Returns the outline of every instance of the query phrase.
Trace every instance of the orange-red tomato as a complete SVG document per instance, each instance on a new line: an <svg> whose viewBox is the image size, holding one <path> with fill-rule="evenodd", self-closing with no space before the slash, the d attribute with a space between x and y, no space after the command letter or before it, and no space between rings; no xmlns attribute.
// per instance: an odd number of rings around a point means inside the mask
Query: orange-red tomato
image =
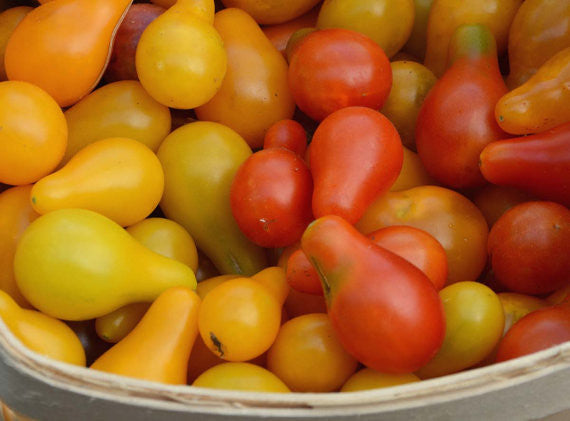
<svg viewBox="0 0 570 421"><path fill-rule="evenodd" d="M263 148L266 149L278 147L282 147L288 149L302 157L305 153L307 146L307 133L301 124L294 120L287 119L276 122L268 129L265 135Z"/></svg>

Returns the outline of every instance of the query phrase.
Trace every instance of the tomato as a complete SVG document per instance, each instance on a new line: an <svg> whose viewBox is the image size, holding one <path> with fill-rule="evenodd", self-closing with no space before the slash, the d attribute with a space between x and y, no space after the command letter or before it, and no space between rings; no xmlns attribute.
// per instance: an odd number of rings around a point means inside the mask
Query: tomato
<svg viewBox="0 0 570 421"><path fill-rule="evenodd" d="M495 42L492 34L488 28L482 25L465 25L459 27L454 33L449 45L449 67L428 94L422 105L418 116L416 130L416 144L419 155L429 174L443 184L455 188L468 188L484 186L486 182L479 168L479 155L487 144L507 137L495 120L494 113L496 102L508 91L499 69Z"/></svg>
<svg viewBox="0 0 570 421"><path fill-rule="evenodd" d="M311 264L302 250L299 249L292 253L287 262L287 281L292 288L300 292L317 295L323 295L323 289L318 274Z"/></svg>
<svg viewBox="0 0 570 421"><path fill-rule="evenodd" d="M199 329L201 337L210 350L220 357L228 361L247 361L260 355L268 349L274 341L279 331L281 314L281 306L276 297L263 285L253 280L245 278L237 278L225 282L215 288L206 295L201 306L199 316Z"/></svg>
<svg viewBox="0 0 570 421"><path fill-rule="evenodd" d="M430 10L434 0L414 0L415 12L414 23L410 37L403 49L404 52L416 57L423 62L425 55L427 43L427 30Z"/></svg>
<svg viewBox="0 0 570 421"><path fill-rule="evenodd" d="M267 25L284 23L296 18L307 12L317 4L321 0L289 0L285 1L279 0L221 0L226 7L231 8L236 7L244 10L254 18L258 23Z"/></svg>
<svg viewBox="0 0 570 421"><path fill-rule="evenodd" d="M150 306L148 303L134 303L120 308L108 314L96 319L95 328L98 336L103 340L110 343L117 343L129 334L136 326L140 321Z"/></svg>
<svg viewBox="0 0 570 421"><path fill-rule="evenodd" d="M395 55L404 45L409 38L413 27L415 10L413 0L400 0L396 1L386 0L363 0L359 1L349 0L325 0L320 11L316 27L320 29L329 28L343 28L359 32L371 38L384 50L388 57Z"/></svg>
<svg viewBox="0 0 570 421"><path fill-rule="evenodd" d="M348 352L368 367L384 372L399 374L413 372L428 362L440 347L444 337L445 323L441 301L429 279L416 267L401 257L381 247L375 245L346 221L337 216L330 215L318 219L309 226L302 238L302 249L319 274L322 283L330 319L340 341Z"/></svg>
<svg viewBox="0 0 570 421"><path fill-rule="evenodd" d="M419 378L430 378L453 373L471 367L485 358L495 347L503 334L504 320L503 308L501 302L495 293L489 288L479 283L473 282L459 282L440 290L440 296L444 306L446 326L445 338L437 355L417 372Z"/></svg>
<svg viewBox="0 0 570 421"><path fill-rule="evenodd" d="M446 251L448 262L448 283L477 280L484 268L487 258L487 245L488 229L486 221L477 207L465 197L455 191L440 187L432 186L422 186L400 192L391 192L379 197L367 210L356 226L361 232L368 234L383 227L397 225L405 225L421 229L432 235L443 247Z"/></svg>
<svg viewBox="0 0 570 421"><path fill-rule="evenodd" d="M392 73L389 61L382 49L368 37L353 31L342 29L325 29L311 33L305 37L291 57L289 69L289 84L296 103L302 111L315 120L322 120L334 111L350 106L362 106L380 110L389 95L392 82Z"/></svg>
<svg viewBox="0 0 570 421"><path fill-rule="evenodd" d="M144 245L155 252L165 256L182 262L189 266L195 273L198 267L198 256L196 246L193 239L183 227L175 222L164 218L148 218L140 222L127 228L127 232Z"/></svg>
<svg viewBox="0 0 570 421"><path fill-rule="evenodd" d="M417 382L421 380L415 375L410 373L404 374L388 374L379 372L369 368L364 368L352 375L341 388L340 392L353 392L388 387Z"/></svg>
<svg viewBox="0 0 570 421"><path fill-rule="evenodd" d="M287 120L281 120L272 125L267 131L265 135L263 148L266 149L277 147L283 147L290 150L303 158L307 147L307 133L301 124L294 120L285 119Z"/></svg>
<svg viewBox="0 0 570 421"><path fill-rule="evenodd" d="M250 363L237 363L225 363L214 366L203 373L193 382L193 386L218 389L233 390L256 392L286 393L290 392L286 385L276 376L268 370Z"/></svg>
<svg viewBox="0 0 570 421"><path fill-rule="evenodd" d="M93 142L110 137L126 137L139 141L155 152L163 140L169 134L171 127L171 115L169 109L152 98L137 81L121 81L106 85L94 91L65 112L65 115L69 130L68 144L63 160L64 164L81 149Z"/></svg>
<svg viewBox="0 0 570 421"><path fill-rule="evenodd" d="M31 7L23 6L12 7L4 11L0 14L0 81L7 80L7 78L4 61L5 50L10 37L17 26L22 20L32 9Z"/></svg>
<svg viewBox="0 0 570 421"><path fill-rule="evenodd" d="M0 290L4 291L14 299L19 306L26 308L31 307L27 300L20 291L15 279L13 266L15 253L18 242L24 231L39 215L31 206L30 196L32 185L14 187L6 190L0 193Z"/></svg>
<svg viewBox="0 0 570 421"><path fill-rule="evenodd" d="M474 204L480 209L490 227L492 227L499 218L508 210L514 206L524 202L533 200L533 196L520 190L513 188L499 186L490 184L484 187L475 193L473 200Z"/></svg>
<svg viewBox="0 0 570 421"><path fill-rule="evenodd" d="M257 152L247 159L238 170L231 186L230 201L233 215L243 233L255 243L264 247L280 247L289 245L299 240L308 223L313 219L311 208L311 196L313 192L313 184L310 172L303 160L292 152L281 148L273 148Z"/></svg>
<svg viewBox="0 0 570 421"><path fill-rule="evenodd" d="M47 175L58 165L63 157L67 143L67 125L62 111L56 102L44 91L36 86L26 82L12 81L0 82L0 125L2 129L0 133L0 182L13 185L21 185L34 182Z"/></svg>
<svg viewBox="0 0 570 421"><path fill-rule="evenodd" d="M495 223L489 235L488 246L490 261L494 274L500 282L514 292L533 295L549 293L565 285L568 281L570 272L570 210L563 206L552 202L527 202L518 205L508 211Z"/></svg>
<svg viewBox="0 0 570 421"><path fill-rule="evenodd" d="M281 52L286 58L286 48L289 40L293 34L295 32L300 29L310 27L314 27L316 23L319 10L319 7L314 7L312 10L297 18L280 24L266 26L262 27L263 32L279 52Z"/></svg>
<svg viewBox="0 0 570 421"><path fill-rule="evenodd" d="M406 190L419 186L432 185L436 184L435 180L428 174L418 154L404 147L403 150L403 161L402 168L396 180L391 186L390 191L395 192Z"/></svg>
<svg viewBox="0 0 570 421"><path fill-rule="evenodd" d="M324 297L325 296L303 293L291 288L288 297L284 304L284 308L290 318L294 318L305 314L320 313L327 313L326 303Z"/></svg>
<svg viewBox="0 0 570 421"><path fill-rule="evenodd" d="M316 218L327 215L338 215L353 223L357 222L375 198L388 190L397 178L402 166L403 152L400 137L391 122L379 112L363 107L349 107L334 112L321 123L314 134L310 149L310 164L314 182L314 190L312 202L313 213Z"/></svg>
<svg viewBox="0 0 570 421"><path fill-rule="evenodd" d="M428 233L419 229L407 226L391 226L372 232L368 236L374 243L402 257L420 269L430 280L436 289L439 290L445 285L447 278L447 257L444 249L438 241Z"/></svg>
<svg viewBox="0 0 570 421"><path fill-rule="evenodd" d="M329 392L337 390L356 370L358 363L356 359L346 352L338 340L327 314L308 314L290 320L283 325L274 343L268 352L267 361L267 368L279 377L292 391L305 392Z"/></svg>
<svg viewBox="0 0 570 421"><path fill-rule="evenodd" d="M510 330L511 327L519 320L523 317L532 312L545 307L549 304L546 301L532 296L521 294L504 292L497 294L502 304L505 316L505 323L503 335Z"/></svg>
<svg viewBox="0 0 570 421"><path fill-rule="evenodd" d="M537 310L525 316L512 326L499 345L497 357L497 362L504 361L539 351L570 340L570 307L567 303L559 305Z"/></svg>
<svg viewBox="0 0 570 421"><path fill-rule="evenodd" d="M435 75L426 67L421 64L410 61L397 61L391 63L393 78L393 84L388 98L381 111L396 127L401 137L403 145L413 150L416 150L415 141L415 134L417 118L424 100L437 81Z"/></svg>

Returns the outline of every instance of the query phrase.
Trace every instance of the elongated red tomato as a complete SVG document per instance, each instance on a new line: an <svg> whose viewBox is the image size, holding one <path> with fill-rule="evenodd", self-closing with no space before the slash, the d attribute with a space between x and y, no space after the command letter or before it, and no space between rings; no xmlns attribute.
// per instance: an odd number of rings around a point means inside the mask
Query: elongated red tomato
<svg viewBox="0 0 570 421"><path fill-rule="evenodd" d="M325 119L316 130L310 148L310 163L314 181L314 190L312 203L313 213L316 218L327 215L338 215L355 224L376 197L390 188L398 176L403 162L403 149L399 134L391 122L379 112L363 107L348 107L335 112Z"/></svg>
<svg viewBox="0 0 570 421"><path fill-rule="evenodd" d="M347 29L326 29L310 33L302 40L291 55L288 77L290 87L296 103L302 111L315 120L319 121L335 111L348 106L363 106L378 110L382 107L390 92L392 81L392 70L388 59L381 47L365 35Z"/></svg>
<svg viewBox="0 0 570 421"><path fill-rule="evenodd" d="M232 212L240 228L247 237L255 243L264 247L281 247L289 245L299 240L306 227L312 219L311 200L313 185L310 172L303 160L293 152L282 148L272 148L257 152L248 158L239 169L232 184L230 198Z"/></svg>

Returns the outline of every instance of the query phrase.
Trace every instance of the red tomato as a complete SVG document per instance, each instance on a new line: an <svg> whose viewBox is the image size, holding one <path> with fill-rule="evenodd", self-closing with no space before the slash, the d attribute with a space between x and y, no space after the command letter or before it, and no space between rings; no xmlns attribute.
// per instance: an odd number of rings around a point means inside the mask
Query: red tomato
<svg viewBox="0 0 570 421"><path fill-rule="evenodd" d="M392 72L389 60L381 47L365 35L345 29L326 29L311 33L305 37L292 54L289 69L289 84L295 100L300 109L315 120L322 120L334 111L350 106L363 106L372 108L377 110L381 108L389 95L392 83Z"/></svg>
<svg viewBox="0 0 570 421"><path fill-rule="evenodd" d="M430 280L436 289L439 290L443 288L447 279L447 256L445 251L441 244L430 234L422 230L408 226L389 226L376 231L367 236L376 244L402 257L420 269Z"/></svg>
<svg viewBox="0 0 570 421"><path fill-rule="evenodd" d="M291 254L288 260L286 274L287 281L292 288L300 292L316 295L323 295L323 289L318 274L309 261L303 251L300 249Z"/></svg>
<svg viewBox="0 0 570 421"><path fill-rule="evenodd" d="M281 148L273 148L257 152L249 157L242 165L237 172L231 187L230 198L232 212L240 228L247 237L255 243L264 247L283 247L298 241L309 222L313 219L311 210L312 180L310 172L303 160L292 152Z"/></svg>
<svg viewBox="0 0 570 421"><path fill-rule="evenodd" d="M570 307L567 303L556 306L537 310L527 315L514 324L506 334L499 344L497 356L497 362L504 361L539 351L570 340Z"/></svg>
<svg viewBox="0 0 570 421"><path fill-rule="evenodd" d="M488 250L494 275L499 282L514 292L532 295L549 293L565 285L570 278L570 210L559 204L552 202L526 202L513 207L502 216L491 229L488 240Z"/></svg>
<svg viewBox="0 0 570 421"><path fill-rule="evenodd" d="M301 124L294 120L285 119L274 123L268 130L265 135L263 148L266 149L277 147L282 147L290 150L300 156L304 156L307 146L307 134Z"/></svg>
<svg viewBox="0 0 570 421"><path fill-rule="evenodd" d="M400 173L403 161L403 148L398 132L390 121L379 112L363 107L349 107L337 111L329 116L320 124L315 133L310 148L310 165L314 180L313 213L316 218L327 215L337 215L354 224L358 221L375 198L382 193L388 191Z"/></svg>

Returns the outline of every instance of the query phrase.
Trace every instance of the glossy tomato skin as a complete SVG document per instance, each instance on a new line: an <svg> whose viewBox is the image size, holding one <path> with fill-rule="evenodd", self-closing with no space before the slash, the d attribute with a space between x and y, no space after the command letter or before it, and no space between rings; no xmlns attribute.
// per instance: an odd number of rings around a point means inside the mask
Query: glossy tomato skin
<svg viewBox="0 0 570 421"><path fill-rule="evenodd" d="M499 282L514 292L532 295L549 293L565 285L570 277L570 210L563 206L552 202L527 202L518 205L506 212L495 224L490 232L488 242L488 249L491 265L495 276Z"/></svg>
<svg viewBox="0 0 570 421"><path fill-rule="evenodd" d="M514 324L504 337L500 343L497 355L497 362L505 361L542 350L570 340L570 305L567 303L534 311L524 317Z"/></svg>
<svg viewBox="0 0 570 421"><path fill-rule="evenodd" d="M307 146L307 133L301 124L294 120L288 119L284 119L273 124L267 131L265 135L263 148L266 149L278 147L282 147L291 151L302 157L305 153Z"/></svg>
<svg viewBox="0 0 570 421"><path fill-rule="evenodd" d="M291 57L288 78L290 87L296 103L300 109L313 119L320 121L333 112L347 106L363 106L378 110L382 107L390 92L392 81L392 73L389 61L385 53L376 43L366 36L353 31L342 29L326 29L311 33L305 37Z"/></svg>
<svg viewBox="0 0 570 421"><path fill-rule="evenodd" d="M397 178L403 164L403 149L399 135L392 123L379 112L363 107L349 107L337 111L329 116L320 124L315 133L310 148L310 164L314 182L314 190L312 202L313 213L316 218L332 214L340 216L352 223L356 223L376 197L382 193L388 191Z"/></svg>
<svg viewBox="0 0 570 421"><path fill-rule="evenodd" d="M437 352L443 341L445 333L445 323L442 302L430 281L420 270L401 257L375 245L346 221L337 216L329 215L318 219L309 226L302 237L302 248L320 276L327 304L329 317L341 343L348 352L368 367L387 373L410 373L425 365Z"/></svg>
<svg viewBox="0 0 570 421"><path fill-rule="evenodd" d="M423 104L418 117L416 129L416 144L419 155L429 174L441 183L452 188L467 188L483 186L486 182L481 173L478 165L480 153L488 143L508 137L495 122L494 113L495 104L508 91L499 70L494 37L487 28L480 25L464 25L457 30L451 42L450 56L455 58L452 65L430 91Z"/></svg>
<svg viewBox="0 0 570 421"><path fill-rule="evenodd" d="M312 219L311 200L313 185L310 172L303 160L292 152L282 148L273 148L257 152L246 161L237 172L231 187L230 200L233 215L244 234L255 243L264 247L281 247L289 245L299 240L306 227Z"/></svg>

